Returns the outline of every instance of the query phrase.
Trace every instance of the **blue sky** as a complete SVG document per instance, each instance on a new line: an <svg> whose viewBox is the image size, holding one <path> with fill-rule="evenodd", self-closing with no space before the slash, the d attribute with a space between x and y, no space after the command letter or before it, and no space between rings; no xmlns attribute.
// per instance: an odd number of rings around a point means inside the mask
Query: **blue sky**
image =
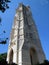
<svg viewBox="0 0 49 65"><path fill-rule="evenodd" d="M37 26L38 31L41 42L43 49L45 53L47 59L49 60L49 0L11 0L11 4L10 2L9 5L10 8L3 13L0 11L0 16L2 19L2 27L0 24L0 34L1 34L3 35L0 35L0 38L4 38L8 37L9 38L10 37L10 33L12 26L12 24L14 20L14 16L16 12L16 8L17 8L19 3L21 2L25 4L25 5L29 5L31 9L33 18ZM7 52L8 48L9 41L8 39L7 44L4 45L0 44L0 53L2 53ZM6 34L3 34L2 33L3 30L7 31L6 32Z"/></svg>

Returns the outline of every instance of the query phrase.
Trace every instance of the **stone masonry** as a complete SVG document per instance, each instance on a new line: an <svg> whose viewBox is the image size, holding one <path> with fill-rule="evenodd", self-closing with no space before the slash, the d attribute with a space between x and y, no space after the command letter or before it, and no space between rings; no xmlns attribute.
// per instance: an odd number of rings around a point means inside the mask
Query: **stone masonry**
<svg viewBox="0 0 49 65"><path fill-rule="evenodd" d="M46 59L45 56L45 55L42 48L38 33L37 28L34 21L32 17L32 14L29 6L26 6L21 3L20 3L16 11L16 12L13 24L10 36L9 47L8 46L7 60L8 63L12 63L12 62L17 64L20 65L34 65L38 63L38 62L41 63Z"/></svg>

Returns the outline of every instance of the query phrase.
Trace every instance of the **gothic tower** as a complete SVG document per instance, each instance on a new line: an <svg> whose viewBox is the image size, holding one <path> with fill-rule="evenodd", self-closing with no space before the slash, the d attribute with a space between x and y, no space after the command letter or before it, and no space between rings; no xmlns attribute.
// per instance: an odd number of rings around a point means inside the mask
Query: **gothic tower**
<svg viewBox="0 0 49 65"><path fill-rule="evenodd" d="M30 7L28 6L24 6L24 5L20 3L16 11L16 12L13 25L12 28L10 36L9 47L8 46L7 60L8 63L12 63L12 62L17 64L20 65L34 65L38 63L38 62L41 63L45 60L45 57L41 44L38 33L37 28L34 21L32 17L32 12L31 14Z"/></svg>

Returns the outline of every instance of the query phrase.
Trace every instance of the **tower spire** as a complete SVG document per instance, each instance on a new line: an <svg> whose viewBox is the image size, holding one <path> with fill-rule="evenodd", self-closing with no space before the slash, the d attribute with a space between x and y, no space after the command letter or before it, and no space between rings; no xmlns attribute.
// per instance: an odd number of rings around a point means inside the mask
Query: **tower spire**
<svg viewBox="0 0 49 65"><path fill-rule="evenodd" d="M20 65L34 65L38 63L38 62L41 63L45 60L45 55L42 48L38 33L34 20L32 18L31 14L30 7L25 6L21 3L20 2L18 9L17 7L17 11L15 15L14 22L12 28L10 40L11 40L9 44L10 44L8 50L7 57L7 61L8 63L12 63L12 62L17 64Z"/></svg>

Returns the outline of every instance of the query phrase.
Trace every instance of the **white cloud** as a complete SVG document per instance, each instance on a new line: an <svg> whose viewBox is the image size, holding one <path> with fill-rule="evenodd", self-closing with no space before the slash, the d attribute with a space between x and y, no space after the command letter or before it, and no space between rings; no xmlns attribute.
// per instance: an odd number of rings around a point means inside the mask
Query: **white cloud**
<svg viewBox="0 0 49 65"><path fill-rule="evenodd" d="M45 5L49 3L49 0L40 0L41 5Z"/></svg>

